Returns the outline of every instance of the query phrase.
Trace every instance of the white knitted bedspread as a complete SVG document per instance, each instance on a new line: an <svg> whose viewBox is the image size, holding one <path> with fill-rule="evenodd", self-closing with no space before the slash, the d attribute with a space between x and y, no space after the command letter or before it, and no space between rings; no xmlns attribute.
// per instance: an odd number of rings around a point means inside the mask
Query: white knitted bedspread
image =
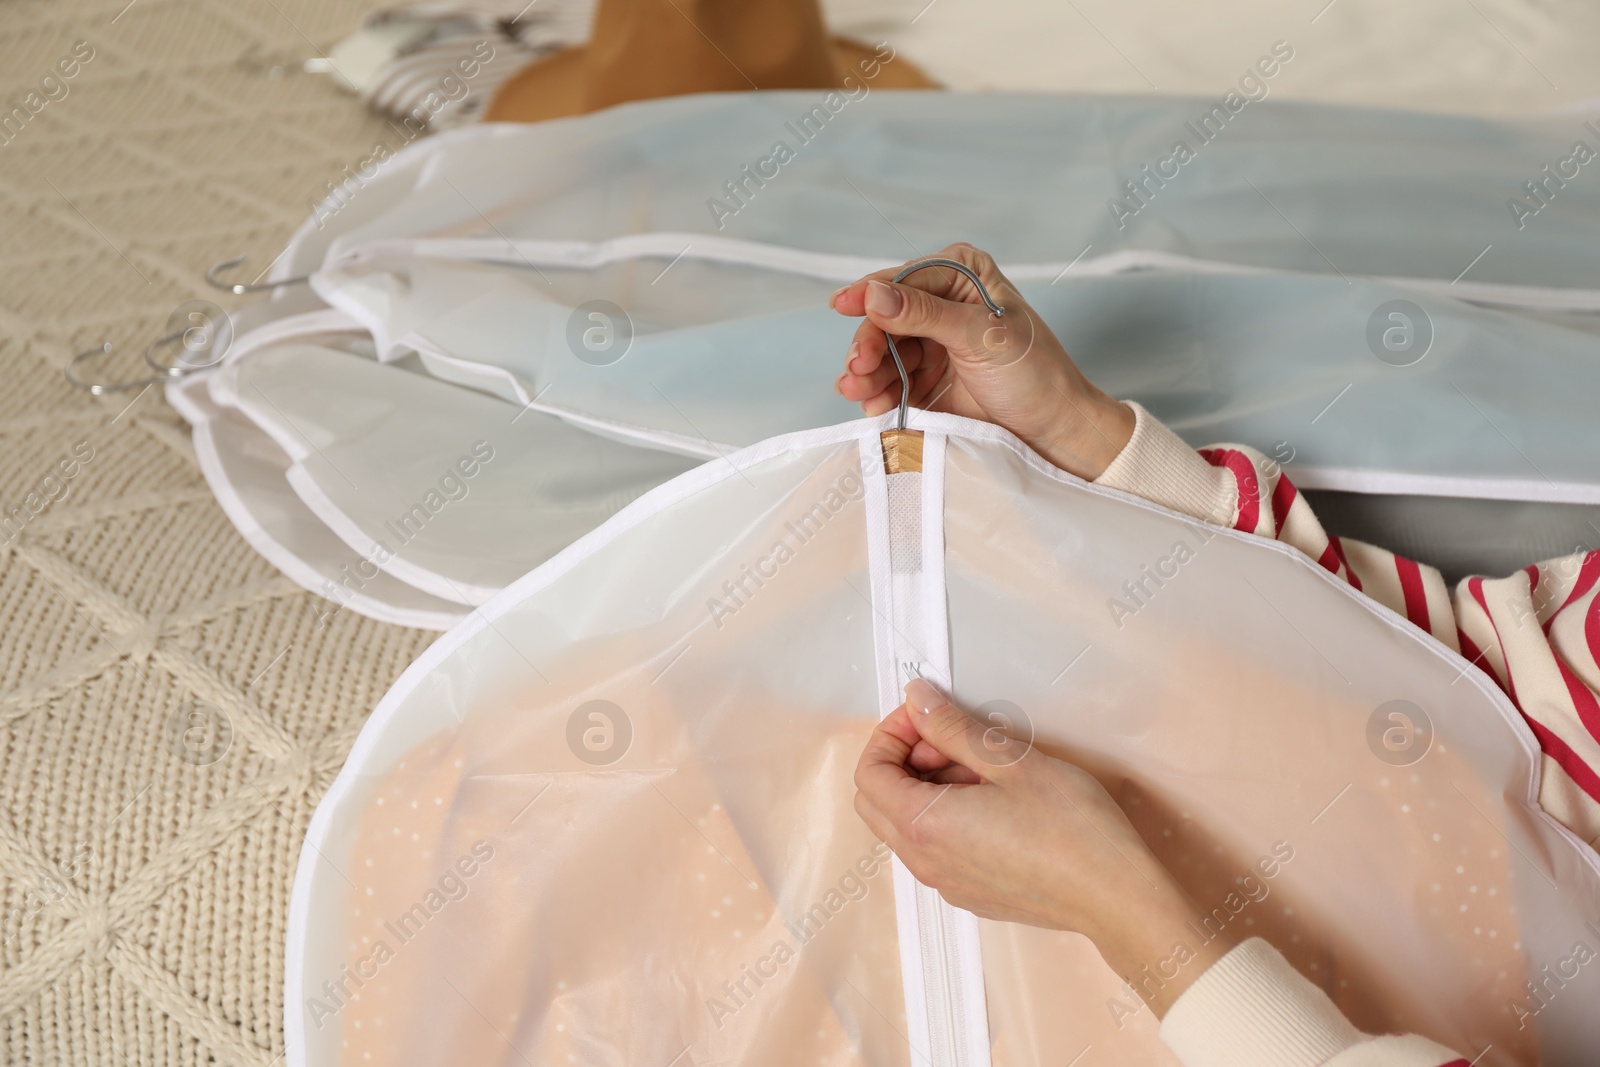
<svg viewBox="0 0 1600 1067"><path fill-rule="evenodd" d="M61 370L71 353L112 341L106 375L132 375L175 306L195 296L229 301L200 282L206 264L245 252L264 267L331 180L398 135L321 76L298 73L299 63L353 29L363 0L9 0L0 10L0 500L9 523L0 526L0 1064L268 1064L281 1058L283 953L288 894L306 822L377 698L433 637L342 614L319 629L318 601L283 579L236 535L199 477L185 428L155 389L94 399L65 385Z"/></svg>

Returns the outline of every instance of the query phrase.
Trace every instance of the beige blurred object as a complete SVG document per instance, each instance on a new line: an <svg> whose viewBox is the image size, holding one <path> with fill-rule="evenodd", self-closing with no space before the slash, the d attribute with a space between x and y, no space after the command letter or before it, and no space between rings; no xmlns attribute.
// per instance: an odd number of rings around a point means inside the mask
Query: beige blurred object
<svg viewBox="0 0 1600 1067"><path fill-rule="evenodd" d="M935 88L935 83L891 49L828 35L817 0L601 0L589 42L535 62L500 87L484 116L487 121L533 121L588 112L630 101L702 92L848 87L865 81L881 88Z"/></svg>
<svg viewBox="0 0 1600 1067"><path fill-rule="evenodd" d="M103 381L146 374L139 356L182 301L216 296L199 277L204 265L247 249L258 265L271 260L331 177L398 135L323 78L293 72L314 42L333 42L371 5L353 0L150 0L65 4L26 0L6 5L0 44L0 103L28 108L0 139L0 504L18 520L0 532L0 1063L38 1066L212 1064L264 1067L281 1062L284 933L289 889L307 820L375 700L435 635L376 623L347 611L317 626L327 604L284 579L236 534L199 474L187 430L156 388L94 399L67 386L61 371L69 355L111 339L115 353L83 369ZM48 74L50 98L25 102Z"/></svg>
<svg viewBox="0 0 1600 1067"><path fill-rule="evenodd" d="M1020 91L1217 96L1229 89L1276 40L1294 47L1295 59L1272 84L1272 99L1501 116L1526 115L1583 105L1600 109L1600 66L1592 58L1600 32L1600 6L1589 0L1416 0L1401 5L1381 0L1313 0L1289 5L1276 0L1216 0L1205 5L1164 0L987 0L983 3L918 0L831 0L824 4L830 26L844 34L882 36L944 86L957 91Z"/></svg>

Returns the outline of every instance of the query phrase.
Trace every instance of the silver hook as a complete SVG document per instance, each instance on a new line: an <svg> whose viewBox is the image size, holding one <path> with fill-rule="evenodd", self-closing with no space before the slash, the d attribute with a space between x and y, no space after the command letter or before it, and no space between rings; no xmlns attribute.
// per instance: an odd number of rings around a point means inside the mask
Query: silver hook
<svg viewBox="0 0 1600 1067"><path fill-rule="evenodd" d="M64 369L64 376L71 385L96 396L128 391L171 380L205 368L204 366L184 366L180 364L163 364L156 361L154 353L161 346L183 344L189 330L181 330L159 338L145 349L145 363L161 373L118 383L93 383L82 380L75 372L76 365L84 359L109 354L112 348L109 342L74 355Z"/></svg>
<svg viewBox="0 0 1600 1067"><path fill-rule="evenodd" d="M308 282L311 275L303 275L272 282L260 283L232 283L216 276L243 265L248 256L241 255L212 265L205 273L205 279L207 283L218 289L238 295L274 290L280 287Z"/></svg>
<svg viewBox="0 0 1600 1067"><path fill-rule="evenodd" d="M937 257L922 260L904 267L891 279L897 284L914 272L925 268L938 266L952 268L966 276L976 288L983 302L994 317L1004 317L1004 308L995 303L975 271L963 264L951 259ZM886 339L902 383L902 393L898 409L897 429L903 431L906 427L910 386L909 377L892 335L886 331Z"/></svg>

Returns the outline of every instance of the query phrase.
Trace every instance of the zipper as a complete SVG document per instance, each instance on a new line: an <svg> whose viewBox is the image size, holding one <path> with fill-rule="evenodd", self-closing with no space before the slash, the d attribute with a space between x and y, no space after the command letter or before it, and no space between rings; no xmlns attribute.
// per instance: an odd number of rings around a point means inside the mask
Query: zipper
<svg viewBox="0 0 1600 1067"><path fill-rule="evenodd" d="M902 703L904 683L920 676L949 691L948 621L943 572L943 509L944 437L926 434L914 467L892 459L876 432L862 443L862 461L867 484L869 555L881 705L885 713ZM893 863L897 921L911 1067L990 1067L989 1042L977 917L948 904L936 891L918 882L896 857Z"/></svg>
<svg viewBox="0 0 1600 1067"><path fill-rule="evenodd" d="M955 910L935 891L917 882L915 892L917 919L927 1013L930 1058L935 1067L970 1067L966 1051L965 1034L967 1023L958 971L961 965Z"/></svg>

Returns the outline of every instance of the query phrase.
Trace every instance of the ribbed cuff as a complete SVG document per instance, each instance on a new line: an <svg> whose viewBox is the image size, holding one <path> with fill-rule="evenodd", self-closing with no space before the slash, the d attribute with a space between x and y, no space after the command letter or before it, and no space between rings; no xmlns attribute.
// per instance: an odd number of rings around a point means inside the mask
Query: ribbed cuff
<svg viewBox="0 0 1600 1067"><path fill-rule="evenodd" d="M1186 1067L1316 1067L1365 1040L1324 993L1302 976L1267 942L1255 937L1240 944L1203 973L1177 1000L1160 1025L1159 1035Z"/></svg>
<svg viewBox="0 0 1600 1067"><path fill-rule="evenodd" d="M1226 471L1212 466L1191 447L1136 402L1125 401L1137 418L1131 440L1093 483L1121 490L1206 522L1231 527L1237 510L1232 476Z"/></svg>

